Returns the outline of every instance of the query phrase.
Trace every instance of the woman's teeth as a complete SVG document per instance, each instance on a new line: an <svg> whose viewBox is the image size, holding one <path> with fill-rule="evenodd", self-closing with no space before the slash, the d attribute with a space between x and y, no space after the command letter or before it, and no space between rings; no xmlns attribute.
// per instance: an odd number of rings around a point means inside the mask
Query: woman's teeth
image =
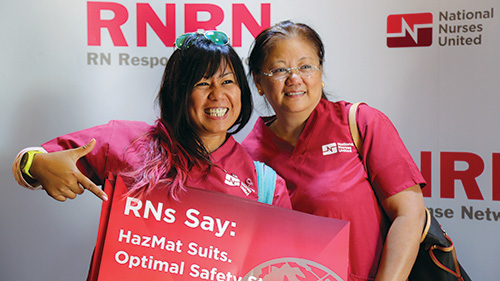
<svg viewBox="0 0 500 281"><path fill-rule="evenodd" d="M228 110L228 108L210 108L204 111L210 116L213 117L221 117L225 115Z"/></svg>
<svg viewBox="0 0 500 281"><path fill-rule="evenodd" d="M305 91L301 91L303 92L293 92L285 93L286 96L292 96L305 94Z"/></svg>

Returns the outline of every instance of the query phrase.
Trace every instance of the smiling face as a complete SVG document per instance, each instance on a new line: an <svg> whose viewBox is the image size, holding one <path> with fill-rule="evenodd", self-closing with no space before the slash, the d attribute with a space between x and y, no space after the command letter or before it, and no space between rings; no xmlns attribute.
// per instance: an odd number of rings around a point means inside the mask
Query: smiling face
<svg viewBox="0 0 500 281"><path fill-rule="evenodd" d="M261 73L254 76L255 82L259 90L263 92L276 113L278 118L298 118L304 120L309 116L321 99L322 91L322 72L321 69L308 77L300 76L296 70L282 80L276 80ZM282 68L294 68L309 65L320 67L320 62L315 49L312 44L298 37L290 37L292 38L281 39L275 42L261 67L261 71L268 73L274 70Z"/></svg>
<svg viewBox="0 0 500 281"><path fill-rule="evenodd" d="M241 91L234 72L232 68L226 64L222 64L214 76L203 78L194 85L192 92L189 98L188 112L190 121L209 153L213 151L223 144L226 138L227 131L236 121L241 111Z"/></svg>

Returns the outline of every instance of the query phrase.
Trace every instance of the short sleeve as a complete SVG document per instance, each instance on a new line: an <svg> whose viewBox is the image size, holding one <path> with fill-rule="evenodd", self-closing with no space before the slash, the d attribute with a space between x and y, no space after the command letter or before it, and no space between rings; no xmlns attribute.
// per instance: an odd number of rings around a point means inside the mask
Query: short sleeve
<svg viewBox="0 0 500 281"><path fill-rule="evenodd" d="M396 129L388 117L378 110L363 104L358 108L357 119L358 125L363 142L361 154L372 185L381 201L407 188L418 184L423 187L427 184L400 137Z"/></svg>

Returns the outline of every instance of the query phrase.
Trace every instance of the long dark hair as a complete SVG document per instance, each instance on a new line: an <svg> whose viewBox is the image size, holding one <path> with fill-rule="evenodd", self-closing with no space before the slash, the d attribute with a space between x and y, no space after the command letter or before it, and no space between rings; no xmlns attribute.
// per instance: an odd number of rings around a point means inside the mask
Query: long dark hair
<svg viewBox="0 0 500 281"><path fill-rule="evenodd" d="M325 52L324 46L320 36L316 31L309 26L303 23L297 23L287 20L278 23L262 31L256 38L251 49L248 62L249 66L249 75L255 75L260 73L262 66L266 60L269 53L274 46L275 42L281 39L285 39L293 37L296 37L304 39L311 44L316 51L319 61L321 67L323 67ZM322 98L327 99L326 95L322 91Z"/></svg>
<svg viewBox="0 0 500 281"><path fill-rule="evenodd" d="M196 165L203 165L208 164L208 170L212 164L209 154L189 119L188 109L189 97L196 83L203 78L212 77L218 70L220 66L231 67L234 72L241 91L241 111L236 121L228 131L228 135L236 133L242 129L249 121L252 110L251 92L240 57L230 45L216 45L202 34L192 34L186 38L181 48L177 48L169 59L164 71L161 87L157 97L157 101L161 111L161 115L151 130L145 137L134 143L134 149L140 149L146 151L145 160L140 169L131 176L135 182L130 192L136 195L143 195L148 193L160 184L166 188L170 196L176 199L181 191L184 190L184 184L191 168Z"/></svg>

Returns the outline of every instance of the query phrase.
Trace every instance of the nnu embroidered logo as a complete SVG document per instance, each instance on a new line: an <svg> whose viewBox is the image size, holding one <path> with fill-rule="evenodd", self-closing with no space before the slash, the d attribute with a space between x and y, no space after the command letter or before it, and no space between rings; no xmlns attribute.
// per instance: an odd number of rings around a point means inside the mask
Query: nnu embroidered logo
<svg viewBox="0 0 500 281"><path fill-rule="evenodd" d="M337 143L331 143L329 144L323 145L322 148L323 155L327 155L334 154L338 152L337 145Z"/></svg>
<svg viewBox="0 0 500 281"><path fill-rule="evenodd" d="M246 196L247 196L256 191L250 186L253 186L252 180L248 179L244 182L243 182L235 175L226 173L226 175L224 183L227 185L235 187L239 187L243 191Z"/></svg>
<svg viewBox="0 0 500 281"><path fill-rule="evenodd" d="M328 144L322 146L322 152L324 156L333 154L337 153L348 152L353 152L354 144L352 143L334 143L336 142Z"/></svg>
<svg viewBox="0 0 500 281"><path fill-rule="evenodd" d="M224 183L230 186L239 186L241 185L241 181L236 177L229 174L226 174L226 177Z"/></svg>

